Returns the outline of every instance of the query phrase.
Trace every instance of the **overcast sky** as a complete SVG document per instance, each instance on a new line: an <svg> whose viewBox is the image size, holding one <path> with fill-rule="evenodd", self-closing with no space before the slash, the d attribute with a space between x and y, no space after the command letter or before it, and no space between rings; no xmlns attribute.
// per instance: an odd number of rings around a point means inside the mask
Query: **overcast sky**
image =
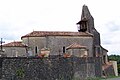
<svg viewBox="0 0 120 80"><path fill-rule="evenodd" d="M95 23L95 27L101 34L101 42L103 47L109 50L109 53L107 54L119 54L120 56L120 39L119 41L120 35L120 1L118 0L0 0L0 37L3 38L6 43L12 41L16 41L21 40L21 36L22 36L33 31L57 31L77 31L77 28L76 23L80 20L82 8L82 7L85 3L88 7L91 13L94 18Z"/></svg>

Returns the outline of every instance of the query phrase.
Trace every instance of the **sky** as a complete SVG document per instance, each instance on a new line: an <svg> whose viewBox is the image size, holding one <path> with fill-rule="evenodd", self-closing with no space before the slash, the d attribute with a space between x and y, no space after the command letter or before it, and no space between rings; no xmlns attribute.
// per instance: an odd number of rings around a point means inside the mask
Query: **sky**
<svg viewBox="0 0 120 80"><path fill-rule="evenodd" d="M90 11L90 12L94 18L95 29L102 34L100 34L101 38L101 45L109 51L108 54L116 54L120 55L120 39L119 41L120 33L120 9L119 11L120 4L119 6L120 1L118 0L0 0L0 38L4 38L3 39L5 42L6 43L13 41L19 41L21 40L21 36L23 36L33 31L77 31L77 26L76 24L79 20L80 22L82 7L84 4L87 5Z"/></svg>

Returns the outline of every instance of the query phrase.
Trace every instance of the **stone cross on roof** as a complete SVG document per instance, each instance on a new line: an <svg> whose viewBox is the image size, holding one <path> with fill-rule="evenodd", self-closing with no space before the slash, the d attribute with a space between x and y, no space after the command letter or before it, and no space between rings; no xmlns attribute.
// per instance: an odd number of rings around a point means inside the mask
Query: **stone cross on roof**
<svg viewBox="0 0 120 80"><path fill-rule="evenodd" d="M3 43L5 43L5 40L4 42L2 37L0 43L0 51L2 52L3 51L2 46Z"/></svg>

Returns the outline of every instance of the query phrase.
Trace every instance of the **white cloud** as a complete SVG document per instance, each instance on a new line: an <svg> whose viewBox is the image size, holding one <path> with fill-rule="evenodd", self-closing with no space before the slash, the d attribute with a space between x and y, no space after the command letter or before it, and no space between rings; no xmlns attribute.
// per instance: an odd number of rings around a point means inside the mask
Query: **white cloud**
<svg viewBox="0 0 120 80"><path fill-rule="evenodd" d="M116 18L116 19L117 20L113 19L109 22L103 25L101 30L99 31L103 34L101 34L102 45L106 47L105 48L109 50L109 54L119 54L120 55L119 51L120 53L120 48L119 50L120 46L119 44L120 44L119 36L120 38L120 24L119 23L120 19Z"/></svg>

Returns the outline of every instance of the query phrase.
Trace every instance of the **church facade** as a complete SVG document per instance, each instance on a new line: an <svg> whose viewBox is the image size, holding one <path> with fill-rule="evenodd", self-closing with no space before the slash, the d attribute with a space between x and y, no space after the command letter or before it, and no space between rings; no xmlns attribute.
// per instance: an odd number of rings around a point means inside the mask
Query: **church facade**
<svg viewBox="0 0 120 80"><path fill-rule="evenodd" d="M42 50L44 49L48 49L50 51L49 55L63 55L67 53L68 54L73 55L79 57L86 57L84 56L91 57L102 57L103 63L106 63L107 61L107 54L108 50L104 49L101 45L100 37L100 33L95 29L94 24L94 19L90 13L88 8L85 4L82 9L81 19L77 24L78 28L78 32L67 32L49 31L34 31L23 36L21 38L22 41L20 42L13 42L6 44L3 45L3 47L5 50L3 54L4 54L8 57L16 57L18 56L23 57L32 56L36 56L40 55Z"/></svg>

